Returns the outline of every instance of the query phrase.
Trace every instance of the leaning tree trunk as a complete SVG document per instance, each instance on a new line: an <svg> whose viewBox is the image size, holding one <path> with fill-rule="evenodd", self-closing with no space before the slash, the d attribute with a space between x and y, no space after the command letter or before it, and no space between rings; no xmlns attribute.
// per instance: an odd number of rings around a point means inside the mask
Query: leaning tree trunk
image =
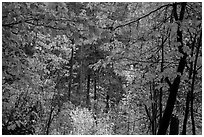
<svg viewBox="0 0 204 137"><path fill-rule="evenodd" d="M182 75L185 67L186 63L187 54L185 52L184 54L183 47L182 36L182 32L180 29L180 22L182 22L184 15L185 11L186 3L181 3L181 6L180 15L178 18L177 9L177 3L174 3L173 6L173 13L175 20L178 24L177 35L177 42L181 44L178 47L179 52L184 55L180 58L179 65L177 71L178 74L177 75L173 82L173 84L171 84L168 78L165 78L169 85L170 86L169 91L170 92L169 95L166 106L163 116L160 122L158 132L157 134L160 135L165 135L168 128L171 117L174 107L174 106L176 99L177 94L179 87L181 75Z"/></svg>
<svg viewBox="0 0 204 137"><path fill-rule="evenodd" d="M191 99L191 113L192 127L192 131L194 136L196 134L195 129L195 124L193 112L193 106L194 92L193 94L194 90L195 81L196 73L196 69L197 63L199 52L200 46L201 48L202 40L202 30L200 36L199 41L197 47L196 57L195 58L193 71L193 75L191 87L191 91L190 95Z"/></svg>
<svg viewBox="0 0 204 137"><path fill-rule="evenodd" d="M46 135L49 135L49 132L50 126L52 122L52 116L54 109L55 108L51 106L51 107L50 111L49 116L46 127Z"/></svg>
<svg viewBox="0 0 204 137"><path fill-rule="evenodd" d="M182 135L186 135L186 129L188 118L189 111L190 97L190 91L188 91L186 99L186 107L184 117L183 126ZM192 78L193 68L193 61L191 61L190 64L189 76L189 80L193 79ZM191 46L192 46L191 49L191 57L193 57L194 50L195 44L196 39L194 39L194 40Z"/></svg>

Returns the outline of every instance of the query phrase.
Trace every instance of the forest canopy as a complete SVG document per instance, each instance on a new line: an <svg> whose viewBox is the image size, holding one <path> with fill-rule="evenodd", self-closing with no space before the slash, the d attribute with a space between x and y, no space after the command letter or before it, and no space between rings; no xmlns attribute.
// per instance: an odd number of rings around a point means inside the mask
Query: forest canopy
<svg viewBox="0 0 204 137"><path fill-rule="evenodd" d="M187 135L202 135L202 3L195 2L82 2L2 2L2 135L9 135L168 135Z"/></svg>

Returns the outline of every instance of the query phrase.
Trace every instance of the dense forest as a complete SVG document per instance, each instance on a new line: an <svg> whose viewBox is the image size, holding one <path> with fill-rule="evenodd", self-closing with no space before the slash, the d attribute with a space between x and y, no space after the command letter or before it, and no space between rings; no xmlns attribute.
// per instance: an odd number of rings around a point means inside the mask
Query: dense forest
<svg viewBox="0 0 204 137"><path fill-rule="evenodd" d="M202 134L202 9L202 3L180 2L150 2L71 2L2 2L2 134L19 135L131 135L191 135Z"/></svg>

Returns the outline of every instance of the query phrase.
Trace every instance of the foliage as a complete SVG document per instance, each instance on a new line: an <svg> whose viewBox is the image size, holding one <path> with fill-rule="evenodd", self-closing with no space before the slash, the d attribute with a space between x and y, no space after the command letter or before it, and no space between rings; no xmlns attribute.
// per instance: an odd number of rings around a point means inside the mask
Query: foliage
<svg viewBox="0 0 204 137"><path fill-rule="evenodd" d="M72 134L79 135L85 135L90 134L91 131L94 125L94 119L91 112L90 112L85 108L76 108L76 109L71 111L70 113L71 117L73 120L73 129L74 127Z"/></svg>
<svg viewBox="0 0 204 137"><path fill-rule="evenodd" d="M80 135L114 135L121 134L125 135L146 134L170 134L169 127L173 113L178 117L180 134L201 134L202 120L202 62L202 3L194 2L154 3L126 2L103 2L99 3L87 2L2 2L2 130L2 134L48 134L63 135L67 134Z"/></svg>

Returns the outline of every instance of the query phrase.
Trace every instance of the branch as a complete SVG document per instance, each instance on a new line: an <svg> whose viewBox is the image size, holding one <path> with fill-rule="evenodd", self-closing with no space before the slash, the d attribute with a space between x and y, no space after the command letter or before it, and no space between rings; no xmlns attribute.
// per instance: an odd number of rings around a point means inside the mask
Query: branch
<svg viewBox="0 0 204 137"><path fill-rule="evenodd" d="M173 6L173 12L172 10L175 20L177 21L178 20L177 7L177 3L174 3Z"/></svg>
<svg viewBox="0 0 204 137"><path fill-rule="evenodd" d="M114 61L127 60L132 61L136 64L137 63L150 63L159 64L162 62L160 61L153 61L143 60L139 60L131 58L125 57L119 57L121 58L116 58L112 60ZM166 62L168 61L162 63L169 64L169 63L172 64L178 65L178 63L174 62Z"/></svg>
<svg viewBox="0 0 204 137"><path fill-rule="evenodd" d="M13 27L15 25L20 24L24 22L36 20L37 19L32 18L30 19L22 20L15 22L6 24L2 24L3 27Z"/></svg>
<svg viewBox="0 0 204 137"><path fill-rule="evenodd" d="M25 23L36 26L41 27L45 27L58 30L65 30L67 28L60 28L56 27L43 24L37 24L30 22L26 21Z"/></svg>
<svg viewBox="0 0 204 137"><path fill-rule="evenodd" d="M32 18L30 19L21 20L16 22L6 24L2 24L3 27L14 27L12 26L17 25L22 23L26 23L31 25L45 27L53 29L62 30L67 29L65 28L59 28L47 25L43 24L45 23L41 24L37 24L30 21L39 21L41 20L36 18ZM54 19L56 20L50 19L47 20L51 22L52 21L57 21L55 22L63 21L61 22L66 21L70 21L71 22L71 20L67 19L62 20ZM76 22L77 21L72 21L72 22Z"/></svg>
<svg viewBox="0 0 204 137"><path fill-rule="evenodd" d="M150 121L152 124L152 120L150 114L146 105L144 103L145 110Z"/></svg>
<svg viewBox="0 0 204 137"><path fill-rule="evenodd" d="M126 26L139 21L140 20L144 18L157 11L165 7L171 6L173 4L167 4L165 5L164 5L152 11L147 14L142 16L142 17L137 18L137 19L124 24L116 26L116 27L112 29L114 30L118 29L117 28Z"/></svg>
<svg viewBox="0 0 204 137"><path fill-rule="evenodd" d="M172 86L172 85L168 77L166 77L165 80L170 87Z"/></svg>
<svg viewBox="0 0 204 137"><path fill-rule="evenodd" d="M200 70L202 67L202 65L198 67L196 71Z"/></svg>

